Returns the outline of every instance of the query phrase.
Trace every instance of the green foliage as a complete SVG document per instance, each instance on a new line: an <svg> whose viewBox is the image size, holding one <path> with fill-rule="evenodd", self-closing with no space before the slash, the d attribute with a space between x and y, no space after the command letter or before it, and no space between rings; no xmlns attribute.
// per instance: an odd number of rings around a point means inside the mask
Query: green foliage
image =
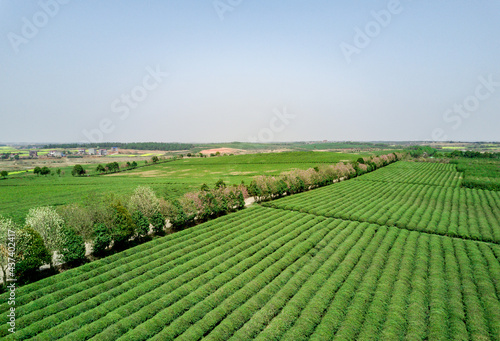
<svg viewBox="0 0 500 341"><path fill-rule="evenodd" d="M9 174L8 171L3 170L3 171L0 172L0 176L4 178L6 178L8 175Z"/></svg>
<svg viewBox="0 0 500 341"><path fill-rule="evenodd" d="M116 248L123 248L128 241L133 237L135 233L136 227L129 211L122 205L120 201L117 201L113 203L112 202L111 207L113 211L113 223L111 227L111 236Z"/></svg>
<svg viewBox="0 0 500 341"><path fill-rule="evenodd" d="M86 172L84 168L80 165L76 164L78 165L74 165L74 166L71 173L74 176L83 176Z"/></svg>
<svg viewBox="0 0 500 341"><path fill-rule="evenodd" d="M428 146L416 146L409 148L409 152L410 156L415 157L424 157L433 156L437 151L436 149Z"/></svg>
<svg viewBox="0 0 500 341"><path fill-rule="evenodd" d="M106 164L106 169L110 172L115 172L119 171L120 168L118 162L113 162Z"/></svg>
<svg viewBox="0 0 500 341"><path fill-rule="evenodd" d="M39 233L32 228L28 226L16 232L16 261L15 270L16 276L22 281L28 281L33 279L35 274L39 268L43 265L51 262L51 257L48 249L46 248L43 240Z"/></svg>
<svg viewBox="0 0 500 341"><path fill-rule="evenodd" d="M165 218L160 212L156 212L150 219L151 226L152 224L153 226L153 230L155 234L160 235L164 234L165 222ZM148 227L149 229L149 225L148 223Z"/></svg>
<svg viewBox="0 0 500 341"><path fill-rule="evenodd" d="M474 188L495 191L500 191L500 161L486 157L480 157L472 158L470 155L469 158L453 160L457 170L463 174L462 187L469 188Z"/></svg>
<svg viewBox="0 0 500 341"><path fill-rule="evenodd" d="M499 247L492 243L482 243L354 221L328 218L286 210L279 210L257 206L164 237L30 285L17 289L18 329L16 339L97 339L102 340L135 339L262 339L405 339L491 339L500 324L497 278ZM8 303L0 305L0 324L7 321ZM0 331L0 337L10 337L5 328ZM0 299L7 302L7 292Z"/></svg>
<svg viewBox="0 0 500 341"><path fill-rule="evenodd" d="M105 251L110 245L112 241L111 232L103 223L95 223L94 228L93 252L96 255L103 255Z"/></svg>
<svg viewBox="0 0 500 341"><path fill-rule="evenodd" d="M158 156L153 156L151 159L152 162L155 163L159 162L159 160Z"/></svg>
<svg viewBox="0 0 500 341"><path fill-rule="evenodd" d="M136 236L141 237L146 237L149 231L149 222L142 212L137 210L132 214L132 218L136 227Z"/></svg>
<svg viewBox="0 0 500 341"><path fill-rule="evenodd" d="M69 227L63 227L62 231L63 236L62 247L60 251L63 257L63 261L73 265L81 263L85 258L85 244L83 238L75 232L75 230Z"/></svg>
<svg viewBox="0 0 500 341"><path fill-rule="evenodd" d="M104 173L106 170L104 166L102 164L98 164L96 168L96 172L99 173Z"/></svg>
<svg viewBox="0 0 500 341"><path fill-rule="evenodd" d="M179 228L183 227L187 224L188 220L188 217L182 206L178 200L172 200L172 202L167 205L167 209L165 211L167 217L169 218L170 222L174 228Z"/></svg>

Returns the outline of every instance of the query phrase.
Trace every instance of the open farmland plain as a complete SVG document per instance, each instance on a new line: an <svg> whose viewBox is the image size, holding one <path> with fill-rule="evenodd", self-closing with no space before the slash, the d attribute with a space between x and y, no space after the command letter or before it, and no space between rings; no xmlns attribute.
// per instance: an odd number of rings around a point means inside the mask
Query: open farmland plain
<svg viewBox="0 0 500 341"><path fill-rule="evenodd" d="M6 339L67 340L250 340L368 340L500 340L500 192L461 188L459 174L452 165L408 162L398 162L357 178L252 207L149 242L125 251L17 289L16 294L16 335L7 332L7 294L0 295L0 335Z"/></svg>

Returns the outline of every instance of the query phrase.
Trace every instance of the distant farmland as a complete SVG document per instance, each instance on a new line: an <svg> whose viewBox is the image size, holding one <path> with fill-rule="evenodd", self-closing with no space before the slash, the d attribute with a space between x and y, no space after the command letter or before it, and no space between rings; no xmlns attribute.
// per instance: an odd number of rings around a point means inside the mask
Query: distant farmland
<svg viewBox="0 0 500 341"><path fill-rule="evenodd" d="M17 331L14 337L7 332L7 303L0 305L2 327L1 334L5 339L128 340L228 340L329 340L401 339L484 340L500 340L500 245L499 232L500 192L460 188L461 176L451 165L400 162L349 181L273 201L216 219L17 289ZM0 302L7 302L4 293Z"/></svg>
<svg viewBox="0 0 500 341"><path fill-rule="evenodd" d="M72 167L55 164L52 170L59 168L63 171L63 175L36 176L33 172L13 174L7 179L0 181L0 214L11 217L19 223L23 223L23 219L30 208L41 206L57 206L75 203L81 203L90 198L97 198L102 196L106 193L114 193L118 195L130 195L138 185L151 186L159 195L168 198L176 198L189 191L198 190L203 183L212 186L217 180L222 179L228 184L238 184L244 181L248 184L255 175L278 175L283 171L295 168L300 169L306 169L324 163L332 164L344 160L355 160L361 156L365 156L370 154L352 154L329 152L288 152L286 153L276 153L224 156L208 158L185 158L170 162L152 165L150 161L149 166L115 174L90 177L75 177L71 176ZM96 164L83 166L90 175L95 175ZM102 163L112 162L113 158L105 158Z"/></svg>

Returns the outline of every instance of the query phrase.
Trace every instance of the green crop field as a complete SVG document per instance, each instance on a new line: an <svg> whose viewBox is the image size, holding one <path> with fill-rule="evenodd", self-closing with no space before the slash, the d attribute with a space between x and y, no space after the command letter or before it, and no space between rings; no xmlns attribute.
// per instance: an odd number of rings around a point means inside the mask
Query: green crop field
<svg viewBox="0 0 500 341"><path fill-rule="evenodd" d="M284 153L252 154L216 157L208 158L186 158L175 161L153 165L125 172L101 176L85 177L71 177L71 167L55 165L52 170L59 168L63 171L64 175L36 176L32 172L13 174L6 179L0 181L0 215L11 217L19 223L23 223L24 217L30 208L41 206L56 206L74 203L81 203L90 198L95 198L108 193L114 193L120 195L130 195L138 185L146 185L152 187L159 196L170 198L178 197L189 191L198 190L203 183L212 186L217 180L222 179L228 184L238 184L244 181L248 184L255 175L277 175L284 171L295 169L306 169L322 163L333 164L342 160L355 160L361 156L366 156L370 154L351 154L328 152L288 152ZM95 173L96 165L82 165L91 174ZM112 162L108 160L102 163Z"/></svg>
<svg viewBox="0 0 500 341"><path fill-rule="evenodd" d="M468 159L464 158L457 161L456 169L463 173L464 180L463 182L463 186L470 188L486 189L500 191L500 160L496 159Z"/></svg>
<svg viewBox="0 0 500 341"><path fill-rule="evenodd" d="M16 289L16 335L7 331L7 294L0 295L0 335L6 339L69 340L251 340L329 340L403 339L420 340L500 340L500 248L499 244L500 198L497 192L462 189L454 165L423 163L399 162L358 178L266 203L267 207L255 206L152 241L23 287Z"/></svg>
<svg viewBox="0 0 500 341"><path fill-rule="evenodd" d="M382 169L362 176L350 181L270 202L264 205L271 207L293 210L342 219L362 221L446 235L500 243L500 191L486 191L459 187L459 174L452 165L427 163L399 162Z"/></svg>

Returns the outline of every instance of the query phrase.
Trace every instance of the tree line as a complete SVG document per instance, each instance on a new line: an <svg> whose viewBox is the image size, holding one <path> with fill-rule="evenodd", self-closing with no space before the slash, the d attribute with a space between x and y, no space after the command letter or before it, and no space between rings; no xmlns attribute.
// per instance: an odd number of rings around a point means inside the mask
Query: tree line
<svg viewBox="0 0 500 341"><path fill-rule="evenodd" d="M81 148L110 148L115 147L123 149L148 150L174 151L183 150L187 150L192 148L195 146L193 144L183 143L174 143L152 142L135 142L131 143L109 142L102 142L98 143L94 143L80 144L76 143L58 144L48 144L41 147L45 149L66 148L70 149Z"/></svg>
<svg viewBox="0 0 500 341"><path fill-rule="evenodd" d="M115 251L119 251L151 239L152 235L163 236L168 229L177 230L243 208L248 195L244 186L227 186L220 180L213 189L205 185L200 191L187 194L178 200L167 200L158 197L150 187L139 186L130 197L121 198L111 194L103 197L90 199L84 204L74 204L57 207L39 207L30 209L27 215L23 226L18 226L12 219L0 216L0 267L5 277L7 273L8 257L7 248L9 231L16 231L16 250L13 258L16 262L15 273L18 280L25 283L35 280L39 275L39 268L45 264L50 264L53 270L58 263L66 263L66 266L75 266L87 261L85 243L91 244L93 257L101 257Z"/></svg>

